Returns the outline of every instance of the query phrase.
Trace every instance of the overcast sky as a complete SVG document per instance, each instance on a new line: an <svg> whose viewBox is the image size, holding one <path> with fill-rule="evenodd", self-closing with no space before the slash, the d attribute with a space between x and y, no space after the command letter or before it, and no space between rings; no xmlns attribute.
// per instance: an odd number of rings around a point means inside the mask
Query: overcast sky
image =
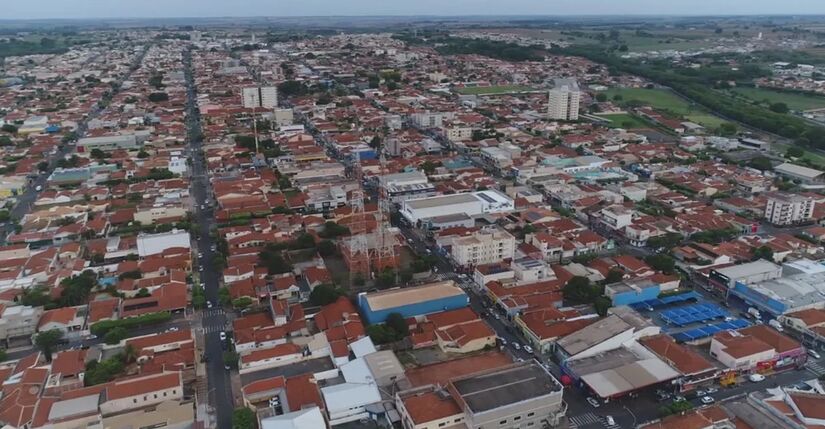
<svg viewBox="0 0 825 429"><path fill-rule="evenodd" d="M825 0L2 0L0 19L91 18L124 17L210 17L233 16L316 16L339 15L507 15L653 14L700 15L749 14L825 14Z"/></svg>

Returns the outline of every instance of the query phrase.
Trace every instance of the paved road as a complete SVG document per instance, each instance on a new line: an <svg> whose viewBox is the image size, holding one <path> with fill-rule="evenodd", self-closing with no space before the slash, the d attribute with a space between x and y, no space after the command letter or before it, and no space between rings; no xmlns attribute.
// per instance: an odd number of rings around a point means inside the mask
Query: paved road
<svg viewBox="0 0 825 429"><path fill-rule="evenodd" d="M216 244L209 234L214 222L214 216L207 200L212 191L202 153L200 116L196 109L196 94L191 57L191 52L187 51L184 56L185 73L187 85L187 123L192 164L191 179L191 196L196 207L193 207L199 228L199 237L196 242L197 248L200 253L198 264L200 281L205 284L206 299L216 305L202 312L202 326L204 330L206 364L209 389L207 400L217 413L217 428L231 428L232 413L235 407L229 373L223 366L223 345L219 336L221 331L226 328L228 321L226 315L218 303L218 294L220 273L211 262L216 255L211 249Z"/></svg>

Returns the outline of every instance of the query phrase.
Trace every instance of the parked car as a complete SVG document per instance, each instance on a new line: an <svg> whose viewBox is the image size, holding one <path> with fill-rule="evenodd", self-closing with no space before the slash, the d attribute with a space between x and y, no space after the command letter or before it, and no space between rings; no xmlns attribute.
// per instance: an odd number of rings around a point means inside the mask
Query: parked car
<svg viewBox="0 0 825 429"><path fill-rule="evenodd" d="M515 342L513 342L512 345L513 348L517 350L521 350L521 347L519 343Z"/></svg>
<svg viewBox="0 0 825 429"><path fill-rule="evenodd" d="M712 394L718 392L718 389L714 387L709 387L705 390L707 394Z"/></svg>
<svg viewBox="0 0 825 429"><path fill-rule="evenodd" d="M524 350L528 353L533 353L533 349L529 345L525 345L524 348Z"/></svg>
<svg viewBox="0 0 825 429"><path fill-rule="evenodd" d="M749 380L752 382L760 382L765 380L765 376L764 376L760 374L752 374L749 376Z"/></svg>
<svg viewBox="0 0 825 429"><path fill-rule="evenodd" d="M213 303L211 301L207 301L207 307L211 309L213 307Z"/></svg>
<svg viewBox="0 0 825 429"><path fill-rule="evenodd" d="M589 404L595 408L598 408L600 405L598 401L594 398L592 397L588 397L586 400Z"/></svg>
<svg viewBox="0 0 825 429"><path fill-rule="evenodd" d="M505 338L499 337L498 340L499 340L501 344L506 346L508 342L507 341Z"/></svg>
<svg viewBox="0 0 825 429"><path fill-rule="evenodd" d="M817 352L815 350L809 349L808 348L807 352L810 356L816 359L820 359L821 357L821 355Z"/></svg>
<svg viewBox="0 0 825 429"><path fill-rule="evenodd" d="M706 391L702 390L698 390L695 392L697 397L702 397L707 395Z"/></svg>
<svg viewBox="0 0 825 429"><path fill-rule="evenodd" d="M713 398L709 396L704 396L700 399L702 403L707 405L711 404L715 402L714 398Z"/></svg>
<svg viewBox="0 0 825 429"><path fill-rule="evenodd" d="M615 426L616 424L614 419L612 416L608 415L607 417L606 415L606 422L608 426Z"/></svg>
<svg viewBox="0 0 825 429"><path fill-rule="evenodd" d="M223 331L221 331L219 335L221 341L226 341L227 337L226 333Z"/></svg>
<svg viewBox="0 0 825 429"><path fill-rule="evenodd" d="M41 185L37 185L35 188L36 191L39 192L43 190L41 189L43 189Z"/></svg>

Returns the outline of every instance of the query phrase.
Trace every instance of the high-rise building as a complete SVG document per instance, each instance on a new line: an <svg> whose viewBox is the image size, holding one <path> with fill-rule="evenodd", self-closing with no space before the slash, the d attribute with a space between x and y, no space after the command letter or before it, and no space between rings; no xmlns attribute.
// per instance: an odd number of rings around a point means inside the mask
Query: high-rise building
<svg viewBox="0 0 825 429"><path fill-rule="evenodd" d="M269 87L247 87L242 89L242 103L245 108L264 108L271 109L276 108L278 104L277 93L277 87L271 86Z"/></svg>
<svg viewBox="0 0 825 429"><path fill-rule="evenodd" d="M794 194L788 194L776 192L764 194L767 198L765 213L765 219L773 225L791 225L812 221L815 201L810 197Z"/></svg>
<svg viewBox="0 0 825 429"><path fill-rule="evenodd" d="M581 93L577 82L573 79L554 79L554 87L549 91L548 102L548 113L550 119L559 120L568 120L573 121L578 120Z"/></svg>

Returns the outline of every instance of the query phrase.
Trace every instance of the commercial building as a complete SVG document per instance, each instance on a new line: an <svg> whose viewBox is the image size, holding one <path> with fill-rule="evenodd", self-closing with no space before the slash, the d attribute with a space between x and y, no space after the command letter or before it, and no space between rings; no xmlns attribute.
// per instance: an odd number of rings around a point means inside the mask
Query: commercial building
<svg viewBox="0 0 825 429"><path fill-rule="evenodd" d="M497 229L484 229L476 232L472 235L455 239L452 243L450 250L451 255L456 264L462 267L472 267L479 265L500 262L513 258L515 247L515 237L505 230L496 228Z"/></svg>
<svg viewBox="0 0 825 429"><path fill-rule="evenodd" d="M477 192L407 200L402 202L400 212L409 223L418 226L422 226L431 218L449 215L464 214L472 217L495 213L506 213L514 210L514 200L503 193L493 190L486 190Z"/></svg>
<svg viewBox="0 0 825 429"><path fill-rule="evenodd" d="M98 149L105 152L119 149L132 150L138 150L143 146L143 142L148 139L150 135L148 131L145 132L137 131L129 134L119 134L95 137L90 137L79 139L76 145L77 152L82 153L89 153L94 149Z"/></svg>
<svg viewBox="0 0 825 429"><path fill-rule="evenodd" d="M661 289L660 284L647 278L640 278L611 284L605 286L605 295L612 300L612 306L629 305L655 299L659 296Z"/></svg>
<svg viewBox="0 0 825 429"><path fill-rule="evenodd" d="M451 380L447 388L464 414L464 427L471 429L476 429L496 427L557 427L568 408L562 399L563 393L562 385L546 370L536 362L526 362L502 368L494 369Z"/></svg>
<svg viewBox="0 0 825 429"><path fill-rule="evenodd" d="M31 337L36 331L40 319L44 312L43 307L15 306L11 306L2 308L2 317L0 317L0 340L9 340L14 338Z"/></svg>
<svg viewBox="0 0 825 429"><path fill-rule="evenodd" d="M572 79L554 79L554 88L549 91L548 100L548 114L550 119L557 120L568 120L573 121L578 120L581 92L578 83Z"/></svg>
<svg viewBox="0 0 825 429"><path fill-rule="evenodd" d="M358 298L358 304L368 323L383 323L390 313L399 313L406 318L425 315L433 313L467 307L469 299L465 292L452 281L448 280L419 286L395 289L371 293L359 293Z"/></svg>
<svg viewBox="0 0 825 429"><path fill-rule="evenodd" d="M138 235L137 240L138 255L143 258L144 257L163 253L166 250L174 248L182 248L189 249L191 241L190 234L186 231L173 230L167 233L151 234L142 234Z"/></svg>
<svg viewBox="0 0 825 429"><path fill-rule="evenodd" d="M825 172L810 168L789 163L784 163L777 166L772 169L775 173L790 179L795 180L807 185L825 185Z"/></svg>
<svg viewBox="0 0 825 429"><path fill-rule="evenodd" d="M379 182L382 189L392 203L399 203L404 200L417 199L436 196L438 193L434 185L429 182L427 176L423 172L416 170L416 171L384 175L380 177Z"/></svg>
<svg viewBox="0 0 825 429"><path fill-rule="evenodd" d="M680 373L680 377L675 381L680 387L680 391L689 391L715 380L720 374L720 369L702 355L683 345L676 343L673 338L665 334L661 334L647 337L638 340L642 345L655 354L673 368Z"/></svg>
<svg viewBox="0 0 825 429"><path fill-rule="evenodd" d="M731 292L751 306L769 314L776 316L807 309L825 307L825 272L810 274L797 274L773 279L757 283L749 284L737 282Z"/></svg>
<svg viewBox="0 0 825 429"><path fill-rule="evenodd" d="M711 270L708 276L708 287L716 290L726 296L733 290L738 283L745 284L751 284L779 278L783 273L783 267L763 259L759 260L743 264L716 269Z"/></svg>
<svg viewBox="0 0 825 429"><path fill-rule="evenodd" d="M792 225L811 221L813 217L815 202L813 198L800 195L776 192L772 192L765 195L767 200L765 209L764 218L772 224L780 226Z"/></svg>
<svg viewBox="0 0 825 429"><path fill-rule="evenodd" d="M270 86L268 87L246 87L242 89L242 104L244 108L261 108L272 109L278 106L277 87Z"/></svg>
<svg viewBox="0 0 825 429"><path fill-rule="evenodd" d="M560 362L592 356L611 350L616 349L629 342L648 336L660 334L661 329L629 307L625 306L611 308L608 316L577 331L561 339L556 342L555 352Z"/></svg>
<svg viewBox="0 0 825 429"><path fill-rule="evenodd" d="M797 341L780 333L774 329L765 325L756 325L737 331L722 331L713 336L710 347L710 355L715 358L727 368L746 373L771 371L803 364L807 356L804 347Z"/></svg>

